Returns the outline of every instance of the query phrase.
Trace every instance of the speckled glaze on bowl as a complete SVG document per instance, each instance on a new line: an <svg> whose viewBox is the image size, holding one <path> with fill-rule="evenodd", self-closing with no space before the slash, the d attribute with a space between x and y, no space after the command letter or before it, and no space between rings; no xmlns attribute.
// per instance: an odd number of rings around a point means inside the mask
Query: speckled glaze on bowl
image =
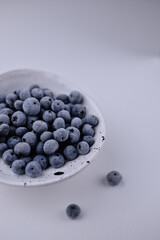
<svg viewBox="0 0 160 240"><path fill-rule="evenodd" d="M25 175L19 176L13 173L9 167L3 163L2 159L0 159L0 182L12 185L21 186L35 186L44 185L61 181L76 174L90 163L95 157L101 148L104 142L105 138L105 124L103 116L100 110L91 98L87 96L87 94L70 82L65 80L58 76L52 73L41 71L31 70L28 69L24 70L16 70L5 73L0 75L0 93L8 93L12 92L15 88L26 88L35 83L39 84L43 88L48 88L52 90L55 95L60 93L64 93L69 94L73 90L79 90L84 96L84 104L87 109L87 113L91 113L95 115L99 118L99 125L96 127L95 142L91 149L90 153L84 156L80 156L76 159L72 161L67 162L64 166L58 169L55 169L51 167L43 171L41 176L37 178L30 178Z"/></svg>

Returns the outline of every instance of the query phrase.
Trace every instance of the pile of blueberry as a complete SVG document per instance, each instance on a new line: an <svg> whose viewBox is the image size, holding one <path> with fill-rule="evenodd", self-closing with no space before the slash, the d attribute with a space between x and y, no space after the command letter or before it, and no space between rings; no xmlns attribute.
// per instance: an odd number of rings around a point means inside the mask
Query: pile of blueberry
<svg viewBox="0 0 160 240"><path fill-rule="evenodd" d="M46 88L41 88L36 84L27 89L19 89L8 95L0 94L0 154L5 164L9 165L12 168L13 172L19 175L25 174L30 177L34 178L40 175L43 169L50 167L58 168L64 165L66 161L71 161L78 157L78 155L84 155L90 152L90 147L94 142L95 127L98 123L98 118L93 115L86 115L86 107L82 105L83 97L79 91L72 91L69 95L63 94L58 95L56 98L50 90Z"/></svg>

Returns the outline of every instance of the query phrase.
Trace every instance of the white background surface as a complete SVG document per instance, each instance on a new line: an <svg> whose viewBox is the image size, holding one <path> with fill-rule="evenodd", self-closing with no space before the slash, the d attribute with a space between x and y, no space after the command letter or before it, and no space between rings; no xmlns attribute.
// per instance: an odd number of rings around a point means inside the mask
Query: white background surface
<svg viewBox="0 0 160 240"><path fill-rule="evenodd" d="M77 175L63 182L45 187L27 188L10 187L0 184L0 240L65 239L70 240L75 239L140 240L160 240L160 234L160 147L160 30L159 26L160 20L160 1L123 1L84 0L80 1L74 0L34 1L12 0L0 0L0 72L21 68L32 68L54 72L75 83L94 98L103 110L106 121L107 133L107 139L103 149L90 166ZM106 173L114 168L122 173L124 180L120 186L114 188L109 186L103 181ZM65 216L65 207L72 202L79 204L82 209L82 216L74 222Z"/></svg>

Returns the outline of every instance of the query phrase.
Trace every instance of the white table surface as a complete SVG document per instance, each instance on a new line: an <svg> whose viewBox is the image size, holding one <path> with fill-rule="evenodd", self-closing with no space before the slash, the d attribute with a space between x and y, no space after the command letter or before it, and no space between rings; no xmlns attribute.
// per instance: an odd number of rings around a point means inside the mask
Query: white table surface
<svg viewBox="0 0 160 240"><path fill-rule="evenodd" d="M134 1L84 0L49 0L27 0L0 0L0 72L4 72L12 69L27 68L46 70L56 73L73 82L90 94L103 109L107 130L107 139L104 147L91 165L77 175L63 182L44 187L28 188L11 187L0 183L0 240L9 240L58 239L77 240L121 240L160 240L160 234L160 112L160 1L149 1L138 0ZM123 176L123 183L116 187L110 187L104 183L104 176L112 169L120 171ZM82 216L74 222L65 216L65 207L71 203L78 203L82 210Z"/></svg>

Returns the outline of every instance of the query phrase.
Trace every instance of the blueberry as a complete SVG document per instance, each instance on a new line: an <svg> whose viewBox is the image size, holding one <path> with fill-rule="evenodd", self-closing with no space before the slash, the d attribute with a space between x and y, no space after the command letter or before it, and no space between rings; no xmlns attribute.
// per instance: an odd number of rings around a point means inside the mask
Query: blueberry
<svg viewBox="0 0 160 240"><path fill-rule="evenodd" d="M63 101L66 105L67 104L69 103L69 97L65 94L59 94L56 99L59 100Z"/></svg>
<svg viewBox="0 0 160 240"><path fill-rule="evenodd" d="M19 96L21 89L15 89L13 93L16 94L19 98Z"/></svg>
<svg viewBox="0 0 160 240"><path fill-rule="evenodd" d="M75 147L71 145L67 145L69 146L65 147L63 153L65 157L68 161L70 161L76 158L78 154L77 155L77 151Z"/></svg>
<svg viewBox="0 0 160 240"><path fill-rule="evenodd" d="M31 97L30 91L27 89L21 89L19 95L20 100L24 100L23 101L26 99Z"/></svg>
<svg viewBox="0 0 160 240"><path fill-rule="evenodd" d="M47 109L45 110L50 110L51 109L51 105L53 101L54 100L50 97L46 96L42 98L41 97L40 103L42 108Z"/></svg>
<svg viewBox="0 0 160 240"><path fill-rule="evenodd" d="M108 173L106 177L108 182L110 185L115 186L119 184L122 180L122 177L120 173L116 171L112 171Z"/></svg>
<svg viewBox="0 0 160 240"><path fill-rule="evenodd" d="M39 88L39 85L35 84L34 84L30 86L29 89L30 93L32 90L32 89L37 88Z"/></svg>
<svg viewBox="0 0 160 240"><path fill-rule="evenodd" d="M44 152L48 155L52 155L53 154L58 150L59 146L58 142L56 140L52 139L49 140L45 142L43 148Z"/></svg>
<svg viewBox="0 0 160 240"><path fill-rule="evenodd" d="M70 204L66 209L66 213L69 218L74 219L75 219L80 215L81 211L80 207L78 205L74 204Z"/></svg>
<svg viewBox="0 0 160 240"><path fill-rule="evenodd" d="M43 148L44 144L43 142L38 142L36 146L36 154L44 154Z"/></svg>
<svg viewBox="0 0 160 240"><path fill-rule="evenodd" d="M7 150L3 153L2 158L5 163L5 164L10 165L12 165L13 162L18 159L18 158L14 152L13 149L8 149L10 150Z"/></svg>
<svg viewBox="0 0 160 240"><path fill-rule="evenodd" d="M86 107L80 104L75 104L72 108L72 116L82 118L84 118L86 114Z"/></svg>
<svg viewBox="0 0 160 240"><path fill-rule="evenodd" d="M80 133L79 129L78 129L74 127L67 127L67 129L69 132L69 139L71 143L75 143L79 141L78 140L80 139Z"/></svg>
<svg viewBox="0 0 160 240"><path fill-rule="evenodd" d="M58 112L57 115L59 117L63 118L66 122L70 122L71 118L70 113L66 110L62 110Z"/></svg>
<svg viewBox="0 0 160 240"><path fill-rule="evenodd" d="M25 142L20 142L16 144L14 148L15 155L16 154L22 156L28 156L30 154L31 150L31 148L29 144Z"/></svg>
<svg viewBox="0 0 160 240"><path fill-rule="evenodd" d="M33 115L33 116L38 114L40 111L40 105L39 101L35 98L31 97L32 98L28 98L24 101L23 105L23 109L25 113L29 115Z"/></svg>
<svg viewBox="0 0 160 240"><path fill-rule="evenodd" d="M55 119L56 118L56 114L52 111L50 110L46 110L43 114L42 118L43 118L44 121L48 123L52 123Z"/></svg>
<svg viewBox="0 0 160 240"><path fill-rule="evenodd" d="M34 122L32 127L35 132L40 134L48 130L48 126L45 122L41 120L38 120Z"/></svg>
<svg viewBox="0 0 160 240"><path fill-rule="evenodd" d="M7 108L7 104L5 103L0 103L0 110L4 108Z"/></svg>
<svg viewBox="0 0 160 240"><path fill-rule="evenodd" d="M31 92L31 94L34 98L39 99L41 99L44 95L43 91L39 88L33 88Z"/></svg>
<svg viewBox="0 0 160 240"><path fill-rule="evenodd" d="M22 138L23 141L29 144L31 148L34 148L36 146L37 142L37 137L35 133L31 132L28 132L24 134Z"/></svg>
<svg viewBox="0 0 160 240"><path fill-rule="evenodd" d="M95 133L94 129L92 128L94 127L89 124L84 124L83 128L82 126L82 131L83 135L88 135L93 137Z"/></svg>
<svg viewBox="0 0 160 240"><path fill-rule="evenodd" d="M10 129L9 125L5 124L1 124L0 127L0 135L3 136L7 136L9 133Z"/></svg>
<svg viewBox="0 0 160 240"><path fill-rule="evenodd" d="M64 165L65 161L64 157L62 157L64 156L58 153L54 153L56 154L51 155L49 158L50 165L55 168L58 168Z"/></svg>
<svg viewBox="0 0 160 240"><path fill-rule="evenodd" d="M51 108L53 111L57 113L58 112L64 109L65 108L65 104L60 100L54 100L52 103Z"/></svg>
<svg viewBox="0 0 160 240"><path fill-rule="evenodd" d="M4 124L10 125L10 119L7 115L3 114L0 114L0 124L6 123Z"/></svg>
<svg viewBox="0 0 160 240"><path fill-rule="evenodd" d="M17 111L12 115L11 120L13 125L17 127L21 127L25 125L26 123L26 116L23 112L19 111Z"/></svg>
<svg viewBox="0 0 160 240"><path fill-rule="evenodd" d="M16 136L13 136L9 138L7 142L7 144L9 147L9 148L13 149L16 144L22 141L20 137Z"/></svg>
<svg viewBox="0 0 160 240"><path fill-rule="evenodd" d="M65 110L66 110L71 113L72 111L73 104L71 103L65 105Z"/></svg>
<svg viewBox="0 0 160 240"><path fill-rule="evenodd" d="M77 91L72 91L69 96L69 99L71 103L76 104L82 103L83 97L81 93Z"/></svg>
<svg viewBox="0 0 160 240"><path fill-rule="evenodd" d="M46 109L41 108L40 113L41 117L43 115L46 110Z"/></svg>
<svg viewBox="0 0 160 240"><path fill-rule="evenodd" d="M41 165L36 161L33 161L29 162L26 166L25 171L26 175L30 177L35 178L41 175L42 171Z"/></svg>
<svg viewBox="0 0 160 240"><path fill-rule="evenodd" d="M33 124L35 121L39 119L39 117L37 116L27 116L27 127L30 132L32 129Z"/></svg>
<svg viewBox="0 0 160 240"><path fill-rule="evenodd" d="M74 117L76 118L73 118L71 122L71 126L78 128L80 128L82 125L82 120L78 117Z"/></svg>
<svg viewBox="0 0 160 240"><path fill-rule="evenodd" d="M41 89L43 90L44 96L47 96L52 98L53 100L54 98L53 92L46 88Z"/></svg>
<svg viewBox="0 0 160 240"><path fill-rule="evenodd" d="M18 127L15 132L17 136L21 137L28 131L26 127Z"/></svg>
<svg viewBox="0 0 160 240"><path fill-rule="evenodd" d="M15 135L16 127L11 125L10 124L9 135L7 136L14 136Z"/></svg>
<svg viewBox="0 0 160 240"><path fill-rule="evenodd" d="M69 136L69 131L63 128L61 128L57 129L55 132L54 130L53 136L54 134L54 139L58 141L59 142L63 142L67 140Z"/></svg>
<svg viewBox="0 0 160 240"><path fill-rule="evenodd" d="M46 169L48 165L48 160L46 156L42 155L37 155L33 158L33 162L34 161L38 162L41 166L42 169Z"/></svg>
<svg viewBox="0 0 160 240"><path fill-rule="evenodd" d="M22 109L23 101L21 100L16 100L14 103L14 105L15 109L21 111Z"/></svg>
<svg viewBox="0 0 160 240"><path fill-rule="evenodd" d="M77 146L77 150L80 155L87 155L85 154L89 153L90 149L89 148L89 144L87 142L83 141L82 141L78 143Z"/></svg>
<svg viewBox="0 0 160 240"><path fill-rule="evenodd" d="M5 102L6 98L6 94L2 94L4 93L0 94L0 103L5 103L6 101Z"/></svg>
<svg viewBox="0 0 160 240"><path fill-rule="evenodd" d="M5 114L9 116L9 117L13 114L13 110L9 108L4 108L0 110L0 114Z"/></svg>
<svg viewBox="0 0 160 240"><path fill-rule="evenodd" d="M8 147L6 143L0 143L0 158L2 156L4 152L8 149Z"/></svg>
<svg viewBox="0 0 160 240"><path fill-rule="evenodd" d="M42 133L40 137L40 139L43 143L50 139L53 139L53 134L51 132L47 131L46 131Z"/></svg>
<svg viewBox="0 0 160 240"><path fill-rule="evenodd" d="M6 97L6 103L10 106L8 107L13 108L14 107L14 103L18 98L19 97L15 94L8 94Z"/></svg>
<svg viewBox="0 0 160 240"><path fill-rule="evenodd" d="M26 164L25 161L21 160L15 160L12 164L12 170L15 174L19 175L23 175L25 172L25 168Z"/></svg>
<svg viewBox="0 0 160 240"><path fill-rule="evenodd" d="M99 121L97 117L93 115L89 115L85 116L85 118L83 119L83 123L89 124L93 126L96 126L97 125Z"/></svg>
<svg viewBox="0 0 160 240"><path fill-rule="evenodd" d="M92 146L94 142L94 138L91 136L86 135L88 136L83 136L83 141L85 141L90 145L88 146Z"/></svg>
<svg viewBox="0 0 160 240"><path fill-rule="evenodd" d="M54 129L65 128L65 122L63 118L58 117L58 118L55 119L53 123L53 127Z"/></svg>
<svg viewBox="0 0 160 240"><path fill-rule="evenodd" d="M20 159L24 161L26 164L32 161L32 158L29 156L25 157L21 157Z"/></svg>

